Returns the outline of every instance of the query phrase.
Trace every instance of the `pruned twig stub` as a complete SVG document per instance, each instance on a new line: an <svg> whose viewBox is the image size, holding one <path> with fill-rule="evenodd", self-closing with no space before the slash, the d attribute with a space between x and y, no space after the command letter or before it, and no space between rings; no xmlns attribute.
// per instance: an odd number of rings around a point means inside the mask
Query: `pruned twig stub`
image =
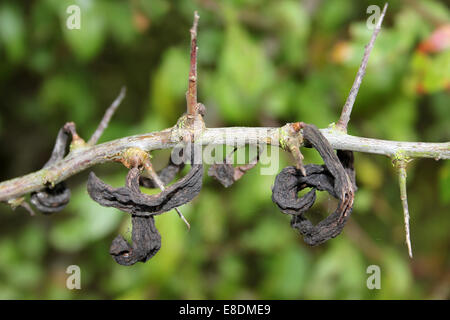
<svg viewBox="0 0 450 320"><path fill-rule="evenodd" d="M318 245L340 234L352 210L354 195L356 189L353 165L353 156L351 151L339 151L337 156L326 139L315 126L303 124L303 136L306 142L318 150L324 161L324 165L309 164L304 167L306 175L296 168L291 166L284 169L277 175L273 189L272 199L283 213L292 215L291 226L299 231L304 237L304 241L310 245ZM317 190L326 191L335 198L339 199L339 203L335 212L314 226L305 216L305 212L309 210L315 202ZM299 199L298 192L306 188L313 189Z"/></svg>

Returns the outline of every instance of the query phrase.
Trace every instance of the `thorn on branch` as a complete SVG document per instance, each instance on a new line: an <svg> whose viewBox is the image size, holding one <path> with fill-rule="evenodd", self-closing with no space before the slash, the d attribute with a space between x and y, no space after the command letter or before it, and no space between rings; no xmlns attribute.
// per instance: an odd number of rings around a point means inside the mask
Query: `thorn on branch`
<svg viewBox="0 0 450 320"><path fill-rule="evenodd" d="M406 179L407 177L406 168L408 160L402 159L396 159L393 161L397 171L398 175L400 191L400 197L402 204L404 217L405 231L405 241L407 245L408 249L409 258L413 258L411 241L410 230L410 218L407 197Z"/></svg>
<svg viewBox="0 0 450 320"><path fill-rule="evenodd" d="M347 127L355 100L359 90L363 77L364 77L368 61L371 51L372 50L377 36L381 29L381 26L387 9L388 3L386 3L380 16L377 25L374 30L369 43L366 45L363 58L361 64L359 68L353 84L342 111L340 118L336 125L336 128L344 132L347 132Z"/></svg>
<svg viewBox="0 0 450 320"><path fill-rule="evenodd" d="M117 109L118 108L125 97L126 93L126 87L122 87L120 93L110 106L106 111L98 127L88 142L88 145L92 146L96 144L107 127L112 117Z"/></svg>

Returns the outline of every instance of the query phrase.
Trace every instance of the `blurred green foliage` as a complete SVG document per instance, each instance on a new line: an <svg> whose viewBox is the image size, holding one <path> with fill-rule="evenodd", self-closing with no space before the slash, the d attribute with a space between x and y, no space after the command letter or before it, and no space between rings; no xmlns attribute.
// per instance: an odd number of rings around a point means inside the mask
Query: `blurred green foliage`
<svg viewBox="0 0 450 320"><path fill-rule="evenodd" d="M0 2L0 164L0 181L39 169L48 158L58 129L67 121L76 121L79 133L86 138L92 134L104 111L125 84L129 93L100 142L129 135L160 130L173 124L184 111L189 63L189 31L194 10L199 10L199 98L207 107L207 126L279 126L287 122L302 121L324 127L337 120L371 34L366 25L368 5L384 5L381 1L208 0L186 1L143 0L125 1L88 0L78 1L60 0L6 1ZM87 173L80 174L68 180L73 195L69 206L58 215L30 217L23 209L0 208L0 299L77 299L116 298L120 299L201 298L227 299L256 298L281 299L405 299L450 297L450 162L420 159L411 163L407 172L414 260L409 260L404 242L403 220L396 175L390 161L384 157L355 154L358 189L351 221L340 236L319 247L309 248L290 227L288 217L280 213L270 199L274 176L259 175L259 165L228 190L206 176L200 197L181 209L192 225L189 233L174 211L155 219L162 236L162 250L147 263L125 268L115 264L108 254L109 243L120 232L130 238L130 219L119 211L102 207L90 200L85 188ZM349 134L385 139L443 142L450 140L450 50L423 46L439 26L449 25L450 11L444 3L437 0L391 1L383 26L372 53L350 123ZM126 171L121 166L111 164L93 168L107 182L117 186L123 183ZM66 288L66 267L73 264L81 266L82 289L71 291ZM75 3L81 7L81 30L66 29L66 7ZM381 290L368 290L366 268L373 264L381 266ZM321 194L311 214L319 216L332 212L335 204L328 195ZM155 165L160 169L168 158L168 152L154 152ZM321 162L317 152L306 150L306 162ZM280 168L293 162L288 155L282 154Z"/></svg>

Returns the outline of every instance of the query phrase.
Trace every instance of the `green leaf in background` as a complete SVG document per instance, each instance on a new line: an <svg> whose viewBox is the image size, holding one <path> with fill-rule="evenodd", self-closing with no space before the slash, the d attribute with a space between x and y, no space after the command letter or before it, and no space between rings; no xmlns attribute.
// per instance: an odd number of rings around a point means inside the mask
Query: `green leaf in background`
<svg viewBox="0 0 450 320"><path fill-rule="evenodd" d="M65 251L77 251L82 249L94 241L101 239L114 230L124 215L118 210L113 208L109 208L101 206L92 200L87 193L85 186L72 190L72 196L70 204L66 208L76 213L74 215L56 224L50 231L50 241L53 247Z"/></svg>
<svg viewBox="0 0 450 320"><path fill-rule="evenodd" d="M450 49L442 52L431 58L427 68L424 71L423 88L427 93L431 93L446 90L450 87Z"/></svg>
<svg viewBox="0 0 450 320"><path fill-rule="evenodd" d="M21 232L11 236L10 241L2 242L0 246L0 275L5 276L8 280L8 284L2 284L2 280L0 280L0 297L7 299L18 299L25 298L16 292L16 289L30 291L35 290L39 283L44 271L41 265L42 257L45 252L46 247L44 229L37 223L26 226Z"/></svg>
<svg viewBox="0 0 450 320"><path fill-rule="evenodd" d="M351 15L353 11L353 6L350 0L330 0L319 4L321 5L319 9L320 13L320 19L318 19L318 23L321 29L326 32L329 32L334 30L343 24Z"/></svg>
<svg viewBox="0 0 450 320"><path fill-rule="evenodd" d="M102 1L98 3L99 7L98 11L100 11L105 19L106 24L105 29L109 31L116 40L120 43L124 45L131 45L136 35L136 30L133 24L133 17L131 8L129 2L124 2ZM154 2L153 0L148 2Z"/></svg>
<svg viewBox="0 0 450 320"><path fill-rule="evenodd" d="M440 198L443 203L448 204L450 203L450 161L445 161L445 162L441 169L440 168L439 178L439 182Z"/></svg>
<svg viewBox="0 0 450 320"><path fill-rule="evenodd" d="M343 299L361 299L365 291L368 290L366 286L366 267L364 262L358 249L344 237L338 237L331 243L327 244L333 248L326 252L322 252L320 257L316 262L313 270L309 277L307 288L305 289L310 299L315 299L320 297L322 299L328 299L335 296L339 296Z"/></svg>
<svg viewBox="0 0 450 320"><path fill-rule="evenodd" d="M144 0L138 0L140 1L135 1L137 2L139 7L151 20L158 21L167 13L170 8L170 2L169 2L162 0L154 0L150 1Z"/></svg>
<svg viewBox="0 0 450 320"><path fill-rule="evenodd" d="M0 53L5 49L7 58L13 63L17 63L24 58L26 51L26 40L25 25L22 13L19 8L7 2L0 5Z"/></svg>
<svg viewBox="0 0 450 320"><path fill-rule="evenodd" d="M398 96L389 103L382 107L378 113L371 119L370 123L367 124L373 133L373 135L380 139L386 139L404 141L415 141L417 137L414 126L417 118L417 105L410 99L406 97L402 97Z"/></svg>
<svg viewBox="0 0 450 320"><path fill-rule="evenodd" d="M246 268L243 264L242 258L232 251L228 250L223 254L221 258L221 262L219 266L218 275L218 280L213 290L218 299L227 299L230 297L237 297L238 292L241 290L241 284L244 278L244 273Z"/></svg>
<svg viewBox="0 0 450 320"><path fill-rule="evenodd" d="M183 112L186 109L185 94L187 90L188 83L187 79L189 72L189 49L170 48L165 52L160 66L156 73L153 77L151 87L151 96L150 105L152 109L152 113L158 114L159 116L172 123L178 118L179 114Z"/></svg>
<svg viewBox="0 0 450 320"><path fill-rule="evenodd" d="M309 74L309 80L306 82L301 84L296 91L295 104L294 102L296 117L296 121L303 121L307 123L312 123L319 127L327 127L337 117L334 113L329 94L330 90L330 84L329 84L325 74L317 73Z"/></svg>
<svg viewBox="0 0 450 320"><path fill-rule="evenodd" d="M410 290L412 282L411 275L407 261L396 252L394 252L388 248L383 248L385 258L382 265L380 266L381 276L381 290L379 290L379 299L414 299L414 292Z"/></svg>
<svg viewBox="0 0 450 320"><path fill-rule="evenodd" d="M267 270L266 276L262 279L261 284L262 299L290 299L303 297L307 294L305 288L308 278L312 271L310 268L310 260L307 253L300 247L294 246L295 242L290 242L290 245L286 245L285 249L272 252L269 259L265 262Z"/></svg>
<svg viewBox="0 0 450 320"><path fill-rule="evenodd" d="M245 231L241 237L242 237L243 246L250 250L266 254L270 256L274 253L285 248L287 243L296 242L297 238L295 232L289 228L289 219L284 219L287 217L279 217L275 218L266 216L265 217L261 217L258 224L252 226L251 229Z"/></svg>
<svg viewBox="0 0 450 320"><path fill-rule="evenodd" d="M47 114L64 112L67 120L75 121L82 129L84 123L85 124L91 120L95 109L95 103L93 100L92 93L83 76L77 74L73 74L70 76L66 74L60 74L47 78L41 89L40 104L41 108L40 112ZM29 116L35 116L37 111L38 110L30 110L33 114Z"/></svg>
<svg viewBox="0 0 450 320"><path fill-rule="evenodd" d="M295 96L295 91L297 88L291 81L285 80L278 83L270 87L264 94L264 101L262 102L261 109L268 113L271 116L277 118L281 117L284 118L289 118L291 114L290 106L292 101L292 97Z"/></svg>
<svg viewBox="0 0 450 320"><path fill-rule="evenodd" d="M237 191L232 193L232 200L229 205L229 209L235 212L235 218L241 221L248 221L257 214L261 214L260 210L256 204L262 205L264 203L271 203L271 193L272 195L271 187L273 183L274 177L270 175L261 175L259 171L262 166L257 165L242 178L233 185L236 190ZM252 199L252 201L248 201L248 199Z"/></svg>
<svg viewBox="0 0 450 320"><path fill-rule="evenodd" d="M61 26L65 39L77 57L83 61L88 61L97 55L100 51L105 43L106 27L105 14L101 9L101 2L97 2L92 0L74 1L66 2L68 5L64 7L64 11L59 13L61 20ZM66 12L67 7L73 4L79 5L81 12L81 29L69 29L66 25L66 21L69 16Z"/></svg>
<svg viewBox="0 0 450 320"><path fill-rule="evenodd" d="M225 225L224 220L226 215L225 206L219 194L205 190L202 191L205 193L205 200L199 203L196 209L203 214L196 216L200 219L199 224L199 228L201 228L204 239L203 241L215 243L219 243L224 237L224 229Z"/></svg>
<svg viewBox="0 0 450 320"><path fill-rule="evenodd" d="M248 121L256 116L256 112L259 107L259 98L265 89L267 89L271 83L274 75L272 66L265 55L263 48L251 38L243 28L232 19L229 19L226 26L222 55L218 59L218 73L215 81L213 90L222 115L226 120L233 121L238 124L242 121Z"/></svg>
<svg viewBox="0 0 450 320"><path fill-rule="evenodd" d="M371 158L365 155L358 155L358 161L355 161L354 166L355 164L355 171L358 172L357 177L357 181L361 183L365 187L373 191L374 190L378 189L382 186L384 182L384 178L381 170Z"/></svg>
<svg viewBox="0 0 450 320"><path fill-rule="evenodd" d="M304 7L303 3L296 1L284 1L282 2L271 2L267 9L267 14L268 18L274 19L279 26L276 30L281 43L281 60L292 67L300 67L307 62L307 37L310 31L310 18Z"/></svg>

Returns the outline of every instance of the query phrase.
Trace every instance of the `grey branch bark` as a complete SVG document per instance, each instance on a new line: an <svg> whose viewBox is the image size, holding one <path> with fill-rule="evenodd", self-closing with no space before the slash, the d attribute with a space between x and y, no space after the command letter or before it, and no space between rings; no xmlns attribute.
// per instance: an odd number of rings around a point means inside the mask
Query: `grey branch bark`
<svg viewBox="0 0 450 320"><path fill-rule="evenodd" d="M59 183L80 172L98 164L120 160L122 153L129 148L136 147L146 151L172 148L181 142L180 137L176 132L177 128L173 127L162 131L128 137L123 138L93 146L88 145L83 148L76 149L67 155L64 159L36 172L17 178L0 183L0 201L7 201L41 189L49 183ZM372 154L384 155L392 158L400 155L405 158L419 158L450 159L450 142L440 143L406 142L372 139L348 135L334 129L320 129L334 149L348 150ZM203 130L201 136L195 140L203 145L229 145L236 146L266 144L280 147L279 136L280 128L248 127L231 127L229 128L207 128Z"/></svg>

